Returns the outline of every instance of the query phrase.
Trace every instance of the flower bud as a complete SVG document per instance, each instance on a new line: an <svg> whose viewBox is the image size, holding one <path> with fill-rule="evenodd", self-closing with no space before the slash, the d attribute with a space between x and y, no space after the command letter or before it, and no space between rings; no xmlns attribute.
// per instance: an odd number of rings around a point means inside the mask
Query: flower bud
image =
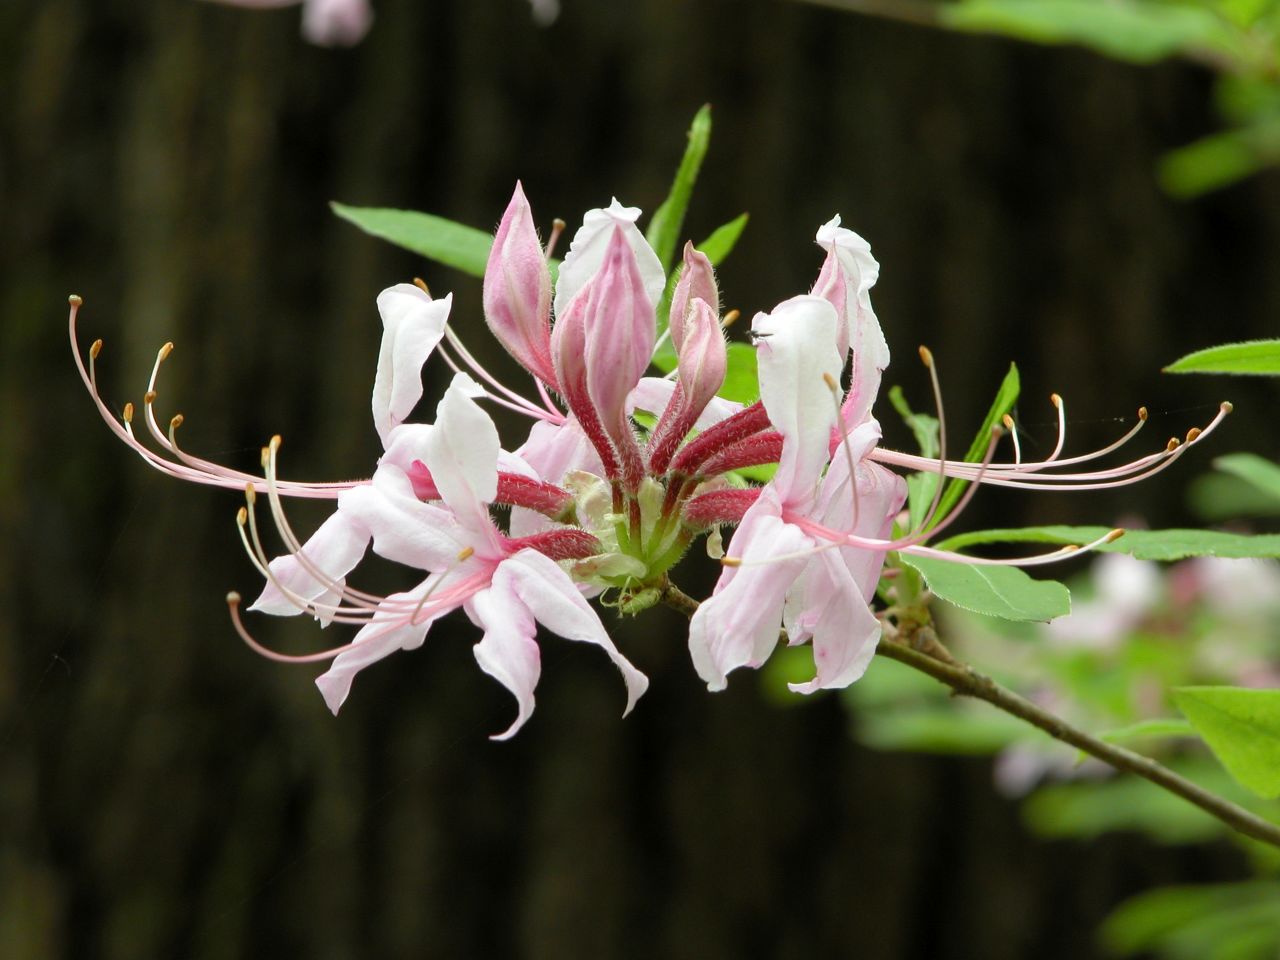
<svg viewBox="0 0 1280 960"><path fill-rule="evenodd" d="M691 418L690 426L723 385L727 369L727 349L714 306L700 297L693 299L687 315L683 342L678 347L678 376Z"/></svg>
<svg viewBox="0 0 1280 960"><path fill-rule="evenodd" d="M549 268L535 229L530 209L521 186L517 183L513 196L497 230L486 267L483 285L483 302L486 321L495 336L508 352L536 377L552 385L556 383L550 348L550 321L551 281Z"/></svg>
<svg viewBox="0 0 1280 960"><path fill-rule="evenodd" d="M712 266L708 258L694 248L691 242L686 242L683 252L684 267L672 297L669 319L669 327L671 340L677 354L681 352L688 314L695 299L706 301L718 319L719 309L718 291Z"/></svg>

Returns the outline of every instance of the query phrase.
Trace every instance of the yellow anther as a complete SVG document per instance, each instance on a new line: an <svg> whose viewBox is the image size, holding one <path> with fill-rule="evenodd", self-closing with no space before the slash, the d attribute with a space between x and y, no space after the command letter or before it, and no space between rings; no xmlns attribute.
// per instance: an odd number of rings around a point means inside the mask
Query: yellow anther
<svg viewBox="0 0 1280 960"><path fill-rule="evenodd" d="M229 606L234 607L239 605L241 601L241 595L235 591L231 591L226 596L226 601Z"/></svg>
<svg viewBox="0 0 1280 960"><path fill-rule="evenodd" d="M1190 444L1198 438L1202 432L1201 428L1195 427L1191 427L1186 436L1186 443Z"/></svg>
<svg viewBox="0 0 1280 960"><path fill-rule="evenodd" d="M463 562L475 554L475 549L469 546L459 552L456 558L458 562Z"/></svg>
<svg viewBox="0 0 1280 960"><path fill-rule="evenodd" d="M238 510L236 520L238 525L242 527L246 525L248 518L248 513L247 508L242 506Z"/></svg>
<svg viewBox="0 0 1280 960"><path fill-rule="evenodd" d="M68 297L68 301L71 306L78 307L82 305L83 301L80 296L73 294Z"/></svg>
<svg viewBox="0 0 1280 960"><path fill-rule="evenodd" d="M1181 444L1178 438L1174 437L1171 437L1168 442L1166 448L1166 452L1172 452L1178 448Z"/></svg>
<svg viewBox="0 0 1280 960"><path fill-rule="evenodd" d="M173 416L170 421L170 427L171 431L175 431L184 423L184 416L180 413Z"/></svg>
<svg viewBox="0 0 1280 960"><path fill-rule="evenodd" d="M144 404L149 406L153 403L157 396L157 392L154 390L148 390L144 395Z"/></svg>
<svg viewBox="0 0 1280 960"><path fill-rule="evenodd" d="M1060 408L1063 402L1061 396L1055 392L1050 395L1051 404L1056 408Z"/></svg>
<svg viewBox="0 0 1280 960"><path fill-rule="evenodd" d="M729 556L725 556L719 559L722 566L731 567L740 567L743 562L741 558Z"/></svg>
<svg viewBox="0 0 1280 960"><path fill-rule="evenodd" d="M91 346L89 352L91 358L96 359L101 353L103 346L103 341L100 339L96 339Z"/></svg>
<svg viewBox="0 0 1280 960"><path fill-rule="evenodd" d="M158 361L162 361L166 359L174 349L174 343L170 341L165 343L160 349L158 353Z"/></svg>
<svg viewBox="0 0 1280 960"><path fill-rule="evenodd" d="M1125 530L1121 528L1115 528L1108 533L1104 541L1106 543L1111 543L1125 535Z"/></svg>
<svg viewBox="0 0 1280 960"><path fill-rule="evenodd" d="M251 482L247 483L246 482L245 493L247 503L251 506L255 504L256 500L256 490L255 485Z"/></svg>
<svg viewBox="0 0 1280 960"><path fill-rule="evenodd" d="M282 439L281 435L277 434L272 436L271 440L269 442L269 448L273 451L278 451L278 450L282 443Z"/></svg>
<svg viewBox="0 0 1280 960"><path fill-rule="evenodd" d="M1138 416L1139 420L1145 422L1148 418L1148 410L1145 406L1141 406L1138 411Z"/></svg>
<svg viewBox="0 0 1280 960"><path fill-rule="evenodd" d="M741 312L737 309L731 309L721 318L721 325L722 329L727 329L740 318Z"/></svg>
<svg viewBox="0 0 1280 960"><path fill-rule="evenodd" d="M1002 417L1002 422L1007 429L1012 430L1014 427L1014 422L1012 418L1009 414L1004 414Z"/></svg>
<svg viewBox="0 0 1280 960"><path fill-rule="evenodd" d="M429 297L431 296L430 291L425 281L421 278L415 277L412 282Z"/></svg>
<svg viewBox="0 0 1280 960"><path fill-rule="evenodd" d="M828 372L824 371L822 375L824 382L831 391L838 392L839 388L839 385L836 379Z"/></svg>
<svg viewBox="0 0 1280 960"><path fill-rule="evenodd" d="M126 424L131 424L134 416L134 406L132 402L127 402L123 408L122 418Z"/></svg>
<svg viewBox="0 0 1280 960"><path fill-rule="evenodd" d="M932 367L934 362L932 353L927 346L921 345L919 348L919 355L921 360L926 367Z"/></svg>
<svg viewBox="0 0 1280 960"><path fill-rule="evenodd" d="M1222 413L1227 414L1231 413L1234 408L1231 402L1224 401L1220 405L1220 409Z"/></svg>

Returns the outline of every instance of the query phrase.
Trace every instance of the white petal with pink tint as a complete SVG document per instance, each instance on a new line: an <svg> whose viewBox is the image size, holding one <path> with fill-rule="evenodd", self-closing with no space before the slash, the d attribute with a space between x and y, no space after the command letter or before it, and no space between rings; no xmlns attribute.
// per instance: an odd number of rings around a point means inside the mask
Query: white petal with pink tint
<svg viewBox="0 0 1280 960"><path fill-rule="evenodd" d="M452 301L451 295L435 301L413 284L398 284L379 293L377 304L384 328L372 398L373 419L380 438L385 442L391 430L408 416L422 395L421 368L443 337Z"/></svg>
<svg viewBox="0 0 1280 960"><path fill-rule="evenodd" d="M286 593L305 601L313 601L320 607L336 605L346 575L359 563L367 549L371 535L367 526L356 517L339 512L330 516L302 547L301 552L310 566L325 575L325 580L318 579L294 554L283 555L271 561L270 568L275 580L268 580L262 592L249 609L275 615L294 615L303 611ZM326 625L333 617L322 612L316 618Z"/></svg>
<svg viewBox="0 0 1280 960"><path fill-rule="evenodd" d="M595 209L587 212L582 225L576 233L559 271L554 300L555 313L558 318L563 314L568 304L600 269L615 228L620 227L635 256L649 302L656 305L660 301L665 285L665 274L661 262L635 224L641 212L639 208L623 207L615 198L607 209Z"/></svg>
<svg viewBox="0 0 1280 960"><path fill-rule="evenodd" d="M509 582L514 592L527 607L536 620L552 632L566 639L594 644L605 652L622 673L627 691L627 701L623 715L628 714L648 686L648 679L617 650L595 610L584 599L579 587L555 561L531 549L525 549L504 560L494 576L494 581Z"/></svg>
<svg viewBox="0 0 1280 960"><path fill-rule="evenodd" d="M498 681L512 693L517 703L517 717L505 731L490 738L496 740L507 740L520 729L532 713L535 705L534 691L540 675L540 651L535 639L536 627L532 614L515 593L509 578L501 577L501 566L491 588L476 594L467 604L468 616L485 631L482 640L472 649L476 660L484 672Z"/></svg>
<svg viewBox="0 0 1280 960"><path fill-rule="evenodd" d="M793 525L782 522L776 492L767 486L757 502L747 511L730 544L729 553L744 562L742 566L725 568L711 597L700 604L690 623L689 644L694 669L712 691L725 689L727 673L741 666L757 666L766 660L777 643L786 593L807 563L808 557L781 557L811 548L813 542Z"/></svg>
<svg viewBox="0 0 1280 960"><path fill-rule="evenodd" d="M751 326L756 337L761 399L773 425L783 436L784 443L779 466L772 483L781 496L784 506L805 506L811 501L828 458L830 432L837 420L836 400L824 377L838 380L843 365L835 347L836 313L830 302L815 296L799 296L781 303L769 314L757 314Z"/></svg>
<svg viewBox="0 0 1280 960"><path fill-rule="evenodd" d="M315 681L332 713L336 715L347 698L355 675L364 668L400 650L413 649L421 645L431 624L451 608L424 608L416 617L412 616L414 606L438 579L440 575L432 575L414 590L389 596L382 603L373 621L365 625L355 636L350 647L334 659L328 670Z"/></svg>

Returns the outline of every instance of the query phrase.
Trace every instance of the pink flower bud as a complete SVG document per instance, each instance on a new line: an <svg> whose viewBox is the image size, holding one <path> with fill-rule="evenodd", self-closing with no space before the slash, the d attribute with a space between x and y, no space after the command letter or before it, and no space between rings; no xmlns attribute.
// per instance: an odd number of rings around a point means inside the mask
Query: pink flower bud
<svg viewBox="0 0 1280 960"><path fill-rule="evenodd" d="M691 242L686 242L683 252L684 267L672 297L669 319L670 338L678 355L681 351L689 312L695 299L706 301L718 318L719 310L718 291L712 266L708 258L694 248Z"/></svg>
<svg viewBox="0 0 1280 960"><path fill-rule="evenodd" d="M483 287L484 314L491 331L508 352L536 377L552 385L556 383L550 348L551 281L549 268L521 185L518 183L496 233L485 272Z"/></svg>
<svg viewBox="0 0 1280 960"><path fill-rule="evenodd" d="M678 376L693 419L697 418L723 385L727 369L727 350L715 306L700 297L693 299L686 318L683 342L678 347Z"/></svg>

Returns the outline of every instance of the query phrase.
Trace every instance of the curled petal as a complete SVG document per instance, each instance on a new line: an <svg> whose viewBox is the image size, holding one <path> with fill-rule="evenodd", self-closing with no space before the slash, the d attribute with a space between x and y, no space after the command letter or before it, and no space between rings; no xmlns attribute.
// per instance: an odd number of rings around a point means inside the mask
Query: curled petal
<svg viewBox="0 0 1280 960"><path fill-rule="evenodd" d="M373 392L372 408L375 426L385 445L391 430L406 418L422 395L421 368L443 336L452 301L451 295L435 301L413 284L397 284L378 295L377 302L384 328Z"/></svg>
<svg viewBox="0 0 1280 960"><path fill-rule="evenodd" d="M516 596L524 603L537 621L559 636L572 640L594 644L602 649L622 673L627 691L627 702L623 716L629 713L648 686L648 679L617 650L595 610L589 605L572 579L555 561L533 550L525 549L511 556L500 564L493 581L509 583Z"/></svg>
<svg viewBox="0 0 1280 960"><path fill-rule="evenodd" d="M878 278L879 265L872 255L868 242L854 232L839 226L841 217L837 216L818 230L816 241L829 253L813 292L829 300L835 307L842 321L838 331L839 351L842 362L851 348L853 352L853 367L850 387L842 415L846 424L857 425L868 415L879 389L882 371L889 365L890 355L883 333L871 305L869 291Z"/></svg>
<svg viewBox="0 0 1280 960"><path fill-rule="evenodd" d="M365 667L384 658L397 651L413 649L421 645L429 628L435 619L457 606L424 608L415 618L404 613L405 606L421 599L439 577L433 575L412 591L391 595L384 600L374 618L357 633L350 646L335 658L329 669L315 681L332 713L336 715L347 698L355 675Z"/></svg>
<svg viewBox="0 0 1280 960"><path fill-rule="evenodd" d="M843 363L835 348L836 312L828 301L815 296L799 296L783 302L769 314L757 314L751 327L756 337L762 402L774 427L783 435L784 443L778 471L772 482L786 506L804 505L811 499L828 458L830 434L838 416L829 382L838 381Z"/></svg>
<svg viewBox="0 0 1280 960"><path fill-rule="evenodd" d="M505 731L490 738L496 740L509 739L520 729L532 714L535 704L534 691L540 675L540 651L535 639L536 627L532 614L515 593L508 578L497 575L491 588L476 594L467 604L468 615L485 631L482 639L472 650L481 669L508 689L517 700L517 717Z"/></svg>

